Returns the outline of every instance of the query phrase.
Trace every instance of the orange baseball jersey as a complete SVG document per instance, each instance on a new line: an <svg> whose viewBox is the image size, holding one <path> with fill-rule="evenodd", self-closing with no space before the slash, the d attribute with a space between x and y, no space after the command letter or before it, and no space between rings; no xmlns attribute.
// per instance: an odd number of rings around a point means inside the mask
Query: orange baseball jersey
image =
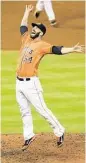
<svg viewBox="0 0 86 163"><path fill-rule="evenodd" d="M19 59L18 61L17 72L17 76L22 77L28 77L37 76L38 74L38 67L40 62L44 55L49 54L47 53L51 53L51 51L52 45L48 43L41 40L39 41L31 39L29 34L28 31L26 32L22 35L22 45L20 51Z"/></svg>

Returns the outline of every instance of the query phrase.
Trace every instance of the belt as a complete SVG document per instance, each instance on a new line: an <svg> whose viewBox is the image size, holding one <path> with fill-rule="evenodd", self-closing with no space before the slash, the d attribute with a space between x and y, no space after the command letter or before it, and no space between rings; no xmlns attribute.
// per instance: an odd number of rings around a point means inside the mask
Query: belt
<svg viewBox="0 0 86 163"><path fill-rule="evenodd" d="M32 79L28 78L21 78L17 76L17 79L21 81L28 81Z"/></svg>

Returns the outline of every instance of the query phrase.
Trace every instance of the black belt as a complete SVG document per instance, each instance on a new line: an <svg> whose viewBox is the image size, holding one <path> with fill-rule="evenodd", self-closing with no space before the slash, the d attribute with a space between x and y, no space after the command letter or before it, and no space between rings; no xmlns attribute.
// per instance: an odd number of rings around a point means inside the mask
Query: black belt
<svg viewBox="0 0 86 163"><path fill-rule="evenodd" d="M28 81L32 79L28 78L21 78L17 76L17 79L21 81L26 81L24 80Z"/></svg>

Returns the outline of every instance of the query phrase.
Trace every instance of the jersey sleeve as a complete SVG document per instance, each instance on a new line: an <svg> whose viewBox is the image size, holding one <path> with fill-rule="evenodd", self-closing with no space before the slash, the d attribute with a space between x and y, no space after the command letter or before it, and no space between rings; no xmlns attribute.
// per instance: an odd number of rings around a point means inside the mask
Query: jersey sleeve
<svg viewBox="0 0 86 163"><path fill-rule="evenodd" d="M20 31L21 35L25 34L28 30L27 26L20 26Z"/></svg>
<svg viewBox="0 0 86 163"><path fill-rule="evenodd" d="M29 39L30 37L30 36L28 32L28 27L24 26L20 26L21 39L22 43L24 43L28 36Z"/></svg>
<svg viewBox="0 0 86 163"><path fill-rule="evenodd" d="M62 55L61 48L62 50L63 46L52 46L52 52L53 54Z"/></svg>

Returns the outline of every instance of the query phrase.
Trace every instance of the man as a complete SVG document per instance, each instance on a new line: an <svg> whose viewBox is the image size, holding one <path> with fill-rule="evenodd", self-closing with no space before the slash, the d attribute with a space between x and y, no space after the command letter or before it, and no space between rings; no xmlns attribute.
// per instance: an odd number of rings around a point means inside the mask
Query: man
<svg viewBox="0 0 86 163"><path fill-rule="evenodd" d="M16 97L20 107L20 111L22 116L23 126L24 138L25 142L22 148L22 150L23 150L27 149L31 142L35 139L35 135L33 131L33 125L31 111L30 104L31 104L35 107L37 112L39 112L41 116L42 116L48 121L52 128L54 132L54 133L57 137L57 145L60 146L63 144L64 138L64 134L65 130L64 128L59 122L49 109L47 107L44 101L42 93L42 89L37 73L38 66L42 58L46 55L50 53L53 55L55 54L60 55L71 52L82 52L83 49L82 46L77 45L71 48L66 48L62 46L53 46L50 44L43 41L42 40L43 35L46 33L46 28L44 25L39 23L39 24L32 23L32 31L30 35L28 32L28 17L30 13L33 9L33 6L29 5L26 5L25 13L24 14L21 24L20 29L22 40L22 45L20 50L20 54L18 66L17 71L16 90Z"/></svg>
<svg viewBox="0 0 86 163"><path fill-rule="evenodd" d="M48 19L50 23L51 26L56 26L57 24L55 16L53 9L51 0L46 0L48 1L44 0L38 0L37 4L36 5L35 16L37 19L40 15L40 14L43 10L44 9L48 17Z"/></svg>

